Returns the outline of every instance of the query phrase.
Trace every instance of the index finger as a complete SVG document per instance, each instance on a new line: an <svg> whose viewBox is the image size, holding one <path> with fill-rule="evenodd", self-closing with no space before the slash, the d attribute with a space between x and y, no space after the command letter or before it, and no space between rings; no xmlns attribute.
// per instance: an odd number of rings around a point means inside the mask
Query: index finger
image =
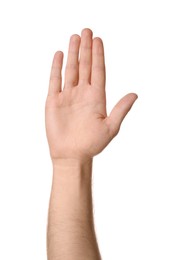
<svg viewBox="0 0 172 260"><path fill-rule="evenodd" d="M95 86L101 89L104 89L105 87L105 68L104 51L103 43L101 39L97 37L93 39L92 54L92 66L91 81L91 85Z"/></svg>

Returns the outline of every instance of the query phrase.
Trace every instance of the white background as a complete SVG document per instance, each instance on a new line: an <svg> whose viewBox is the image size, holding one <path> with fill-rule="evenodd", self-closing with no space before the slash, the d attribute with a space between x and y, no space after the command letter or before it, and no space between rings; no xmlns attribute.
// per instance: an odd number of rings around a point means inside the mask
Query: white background
<svg viewBox="0 0 172 260"><path fill-rule="evenodd" d="M0 259L7 260L15 259L20 260L46 260L46 228L48 204L51 184L52 168L45 134L44 121L44 105L47 92L50 68L54 52L60 49L67 53L68 41L71 34L80 33L83 28L88 27L94 31L94 36L100 36L104 40L107 70L107 107L108 113L121 97L129 92L136 92L139 98L123 124L119 134L102 153L94 158L94 167L93 190L96 230L101 253L104 260L153 260L172 260L172 165L171 161L172 147L172 127L171 118L172 104L171 100L172 74L172 8L170 0L131 0L107 1L89 0L85 1L73 0L40 1L36 0L24 1L1 0L0 5Z"/></svg>

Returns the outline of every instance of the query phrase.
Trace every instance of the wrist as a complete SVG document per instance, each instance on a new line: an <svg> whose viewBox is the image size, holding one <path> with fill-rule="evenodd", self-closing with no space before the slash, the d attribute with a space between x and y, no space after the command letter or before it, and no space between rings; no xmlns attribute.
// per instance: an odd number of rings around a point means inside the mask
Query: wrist
<svg viewBox="0 0 172 260"><path fill-rule="evenodd" d="M91 164L92 164L93 158L60 158L56 159L52 159L52 161L53 169L60 168L72 168L85 167Z"/></svg>
<svg viewBox="0 0 172 260"><path fill-rule="evenodd" d="M53 197L56 198L52 204L57 205L57 203L60 199L63 203L58 204L58 207L60 207L62 212L65 210L65 212L68 216L65 221L69 223L74 217L76 215L80 222L85 223L89 222L90 223L93 217L92 214L92 208L90 208L92 201L91 197L92 177L92 159L83 161L84 160L68 159L58 159L53 164L53 170L52 191ZM64 221L64 215L59 214L59 221L61 217ZM90 210L85 211L84 209L85 207ZM72 210L75 209L75 212ZM82 215L80 214L82 211ZM78 208L79 205L79 210Z"/></svg>
<svg viewBox="0 0 172 260"><path fill-rule="evenodd" d="M74 176L83 176L87 175L87 176L91 175L92 171L92 167L93 159L91 158L76 159L74 158L58 158L60 159L52 160L53 170L53 174L57 176L62 176L66 177L67 174L67 178L70 178L71 175L72 179Z"/></svg>

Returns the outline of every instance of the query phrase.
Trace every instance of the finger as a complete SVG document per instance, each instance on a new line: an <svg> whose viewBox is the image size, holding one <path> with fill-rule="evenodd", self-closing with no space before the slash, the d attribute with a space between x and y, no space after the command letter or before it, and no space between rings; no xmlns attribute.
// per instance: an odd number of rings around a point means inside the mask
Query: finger
<svg viewBox="0 0 172 260"><path fill-rule="evenodd" d="M123 120L127 114L138 97L136 94L132 93L129 94L125 96L116 104L112 110L108 119L109 121L109 126L113 137L117 134L120 128L121 124Z"/></svg>
<svg viewBox="0 0 172 260"><path fill-rule="evenodd" d="M84 29L81 34L81 40L80 55L79 72L79 81L82 82L90 83L91 68L92 58L92 31L89 29Z"/></svg>
<svg viewBox="0 0 172 260"><path fill-rule="evenodd" d="M60 51L59 51L55 53L52 64L49 83L49 88L48 95L52 95L57 93L61 91L61 87L62 79L61 74L63 59L63 53Z"/></svg>
<svg viewBox="0 0 172 260"><path fill-rule="evenodd" d="M95 38L93 39L92 56L92 64L91 81L91 85L92 85L104 90L105 86L105 66L104 53L104 49L102 40L99 38Z"/></svg>
<svg viewBox="0 0 172 260"><path fill-rule="evenodd" d="M80 36L78 35L72 35L70 41L69 45L68 56L67 63L65 71L65 87L72 86L73 86L77 85L78 81L79 67L78 57L79 53L80 41Z"/></svg>

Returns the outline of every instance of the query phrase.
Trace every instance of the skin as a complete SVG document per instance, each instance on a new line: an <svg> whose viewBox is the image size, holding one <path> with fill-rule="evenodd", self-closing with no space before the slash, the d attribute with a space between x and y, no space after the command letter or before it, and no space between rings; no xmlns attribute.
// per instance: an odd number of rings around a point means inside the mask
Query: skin
<svg viewBox="0 0 172 260"><path fill-rule="evenodd" d="M72 35L70 39L67 62L65 72L64 85L62 90L62 78L61 74L63 59L63 53L59 51L55 53L51 70L48 93L46 101L45 111L46 131L53 168L53 177L49 208L47 234L47 250L48 260L100 260L101 258L96 239L93 220L91 183L92 177L92 169L93 157L101 152L118 133L123 120L137 98L137 94L131 93L123 97L114 107L109 115L107 115L106 108L105 79L105 70L104 49L102 40L98 37L94 38L91 29L83 29L80 35Z"/></svg>

